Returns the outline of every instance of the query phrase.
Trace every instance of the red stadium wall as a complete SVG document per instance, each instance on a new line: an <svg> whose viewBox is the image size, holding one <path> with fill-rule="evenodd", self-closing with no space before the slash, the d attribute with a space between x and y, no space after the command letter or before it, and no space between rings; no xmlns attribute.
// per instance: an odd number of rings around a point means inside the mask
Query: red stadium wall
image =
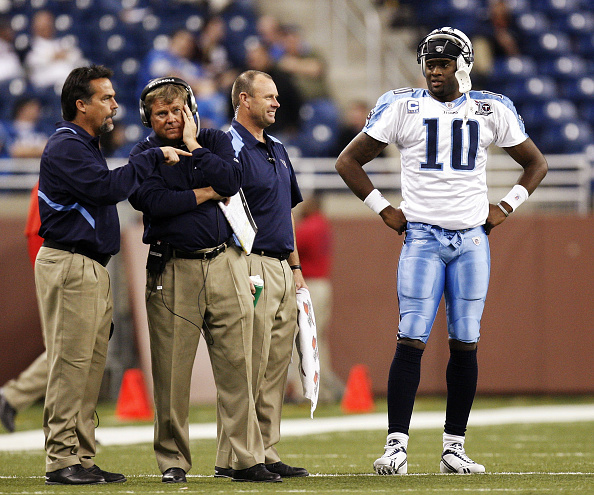
<svg viewBox="0 0 594 495"><path fill-rule="evenodd" d="M492 263L491 283L482 324L482 337L479 348L479 392L496 394L517 393L594 393L594 374L589 372L594 354L593 311L592 307L594 272L594 218L535 216L513 216L490 236ZM334 220L334 308L329 331L334 368L345 380L352 366L359 363L368 364L375 393L382 396L386 392L387 374L395 348L397 320L396 269L402 238L385 227L379 219ZM23 219L0 219L0 269L3 281L0 298L2 321L0 336L0 385L23 370L43 349L35 296L33 273L27 255ZM444 312L441 308L423 360L420 393L443 393L448 354Z"/></svg>
<svg viewBox="0 0 594 495"><path fill-rule="evenodd" d="M490 235L492 266L490 287L483 317L479 353L479 393L594 393L594 374L590 372L594 353L593 308L594 286L594 218L535 216L516 215ZM396 267L403 239L378 220L335 220L334 292L335 298L330 335L334 368L344 378L354 363L365 363L369 367L374 390L378 394L386 394L387 375L395 347L397 326ZM445 315L443 301L423 359L422 377L419 392L424 393L445 393L445 370L448 358Z"/></svg>

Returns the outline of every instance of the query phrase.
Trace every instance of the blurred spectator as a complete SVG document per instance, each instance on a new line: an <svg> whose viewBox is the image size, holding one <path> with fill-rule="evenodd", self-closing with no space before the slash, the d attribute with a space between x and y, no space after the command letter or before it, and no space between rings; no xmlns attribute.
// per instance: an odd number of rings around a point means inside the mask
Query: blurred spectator
<svg viewBox="0 0 594 495"><path fill-rule="evenodd" d="M222 17L216 16L207 20L202 29L198 41L198 49L200 54L200 58L205 69L212 76L218 76L230 69L230 64L227 50L223 44L226 34L226 25Z"/></svg>
<svg viewBox="0 0 594 495"><path fill-rule="evenodd" d="M25 58L25 65L30 81L35 88L43 89L61 86L71 70L84 64L83 54L76 44L75 37L56 37L55 24L55 17L50 11L40 10L35 13L32 22L32 35L31 48Z"/></svg>
<svg viewBox="0 0 594 495"><path fill-rule="evenodd" d="M14 46L14 32L10 24L9 18L5 16L0 16L0 82L7 81L16 78L25 76L25 74L23 66Z"/></svg>
<svg viewBox="0 0 594 495"><path fill-rule="evenodd" d="M276 113L276 120L268 129L271 134L281 139L281 141L290 141L291 137L295 136L299 129L300 118L299 113L303 100L302 96L291 75L279 68L270 56L266 47L258 42L250 44L247 48L246 57L247 69L255 69L269 74L275 82L279 95L278 99L280 106Z"/></svg>
<svg viewBox="0 0 594 495"><path fill-rule="evenodd" d="M212 125L203 124L204 127L212 127L219 128L230 121L232 117L229 102L229 96L232 85L239 73L237 69L233 67L230 61L228 51L224 43L227 27L222 17L216 16L209 19L205 24L199 36L198 43L202 62L211 79L208 84L203 84L196 96L201 118L207 118L211 121Z"/></svg>
<svg viewBox="0 0 594 495"><path fill-rule="evenodd" d="M330 94L326 78L326 63L322 55L308 46L297 26L285 26L284 29L283 45L286 51L278 62L280 68L293 76L297 85L299 88L304 99L307 101L319 98L328 98Z"/></svg>
<svg viewBox="0 0 594 495"><path fill-rule="evenodd" d="M356 136L361 132L366 122L367 117L371 109L367 102L363 100L351 100L348 104L343 116L340 128L338 139L334 153L334 156L338 156L342 151L352 140ZM379 156L385 156L385 152L383 150Z"/></svg>
<svg viewBox="0 0 594 495"><path fill-rule="evenodd" d="M262 44L267 47L270 57L276 62L278 62L286 50L283 43L284 34L279 21L277 18L271 15L263 15L258 18L257 25L257 30Z"/></svg>
<svg viewBox="0 0 594 495"><path fill-rule="evenodd" d="M473 69L473 88L478 89L483 89L493 69L494 60L499 57L515 56L520 54L520 51L517 40L518 36L514 21L505 0L492 0L489 4L489 16L483 28L480 33L472 37L472 41L475 53L475 61Z"/></svg>
<svg viewBox="0 0 594 495"><path fill-rule="evenodd" d="M320 360L320 383L319 400L324 402L339 402L344 391L344 384L335 374L332 369L327 332L331 316L332 302L331 264L332 260L332 232L331 225L321 208L321 198L317 193L305 199L299 207L299 219L296 225L295 234L303 276L310 292L315 316ZM287 389L287 400L299 401L303 399L298 370L299 359L294 349L293 359L290 368Z"/></svg>
<svg viewBox="0 0 594 495"><path fill-rule="evenodd" d="M154 49L148 54L139 71L139 86L137 91L140 94L145 85L151 80L159 77L172 76L178 77L186 81L192 88L197 104L202 126L218 128L230 121L228 109L228 92L222 93L219 88L215 75L208 72L215 67L204 60L198 41L188 29L178 29L172 34L169 44L166 49ZM208 30L209 42L205 42L205 46L212 46L211 42L217 45L221 27L214 23Z"/></svg>
<svg viewBox="0 0 594 495"><path fill-rule="evenodd" d="M49 133L44 130L40 120L41 116L42 106L40 100L34 97L23 97L16 102L12 112L12 118L4 124L6 135L6 146L9 157L16 158L37 158L41 156L49 135Z"/></svg>
<svg viewBox="0 0 594 495"><path fill-rule="evenodd" d="M120 121L115 121L113 130L110 132L102 134L100 138L100 145L103 153L106 158L127 158L135 142L128 143L126 136L126 126Z"/></svg>
<svg viewBox="0 0 594 495"><path fill-rule="evenodd" d="M193 90L199 86L201 79L205 77L205 72L199 61L199 57L198 46L193 34L188 29L178 29L172 33L168 44L165 49L154 49L150 51L145 59L142 63L138 73L139 81L138 94L151 79L167 76L173 76L178 77L184 80L191 86Z"/></svg>

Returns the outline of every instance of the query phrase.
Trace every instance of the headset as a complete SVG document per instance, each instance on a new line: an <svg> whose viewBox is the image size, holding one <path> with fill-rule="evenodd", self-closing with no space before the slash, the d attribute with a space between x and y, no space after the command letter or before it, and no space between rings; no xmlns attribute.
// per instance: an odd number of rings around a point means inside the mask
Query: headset
<svg viewBox="0 0 594 495"><path fill-rule="evenodd" d="M146 96L151 92L157 88L164 85L171 84L182 86L187 91L187 104L197 123L198 131L200 128L199 117L197 111L197 104L192 90L189 84L180 78L174 77L163 77L151 80L142 91L139 104L140 116L142 123L145 127L151 128L152 126L150 120L150 112L145 103Z"/></svg>
<svg viewBox="0 0 594 495"><path fill-rule="evenodd" d="M424 77L425 75L425 59L429 55L433 58L449 58L457 61L457 69L455 74L459 87L460 93L467 93L472 87L470 76L474 60L474 53L472 44L469 38L460 30L450 27L443 27L434 30L425 37L419 44L417 50L417 61L420 65ZM438 41L444 42L437 45Z"/></svg>

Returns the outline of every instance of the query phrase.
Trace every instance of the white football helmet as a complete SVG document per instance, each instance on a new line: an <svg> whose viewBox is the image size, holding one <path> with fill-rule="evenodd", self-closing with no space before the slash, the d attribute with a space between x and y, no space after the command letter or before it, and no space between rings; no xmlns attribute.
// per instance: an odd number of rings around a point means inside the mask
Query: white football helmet
<svg viewBox="0 0 594 495"><path fill-rule="evenodd" d="M419 44L417 50L417 61L421 66L423 76L425 76L425 61L427 57L432 58L449 58L457 61L457 69L455 75L459 85L459 89L461 93L465 93L469 92L472 86L470 75L473 66L474 58L474 53L472 44L469 38L460 30L450 27L444 27L434 30L425 37Z"/></svg>

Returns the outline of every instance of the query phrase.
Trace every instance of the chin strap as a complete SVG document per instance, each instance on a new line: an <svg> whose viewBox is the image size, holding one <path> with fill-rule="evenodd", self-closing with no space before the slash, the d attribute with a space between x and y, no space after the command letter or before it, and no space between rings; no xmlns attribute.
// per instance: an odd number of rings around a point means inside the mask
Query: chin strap
<svg viewBox="0 0 594 495"><path fill-rule="evenodd" d="M455 73L456 80L457 80L460 92L464 94L466 99L464 115L462 124L462 128L466 125L470 112L472 104L469 96L469 92L473 86L470 77L470 71L471 67L467 64L462 56L458 56L457 63L458 69Z"/></svg>
<svg viewBox="0 0 594 495"><path fill-rule="evenodd" d="M466 100L465 105L465 107L463 119L461 127L462 129L467 124L471 109L472 105L472 101L469 96L469 92L465 92L464 95Z"/></svg>

